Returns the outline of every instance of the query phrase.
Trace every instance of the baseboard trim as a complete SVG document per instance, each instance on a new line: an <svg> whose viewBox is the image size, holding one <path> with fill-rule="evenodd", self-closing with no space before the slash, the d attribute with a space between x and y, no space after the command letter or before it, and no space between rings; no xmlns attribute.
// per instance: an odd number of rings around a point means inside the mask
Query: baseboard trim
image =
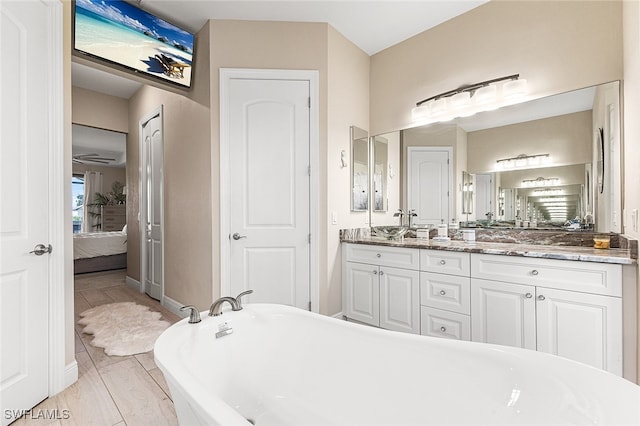
<svg viewBox="0 0 640 426"><path fill-rule="evenodd" d="M161 304L171 312L180 317L183 318L187 317L190 314L186 311L180 311L180 308L185 305L167 296L163 296Z"/></svg>
<svg viewBox="0 0 640 426"><path fill-rule="evenodd" d="M64 377L64 387L65 389L77 381L79 376L78 365L75 359L73 361L65 366Z"/></svg>
<svg viewBox="0 0 640 426"><path fill-rule="evenodd" d="M125 284L135 290L142 292L141 283L138 281L128 276L126 276L125 280Z"/></svg>

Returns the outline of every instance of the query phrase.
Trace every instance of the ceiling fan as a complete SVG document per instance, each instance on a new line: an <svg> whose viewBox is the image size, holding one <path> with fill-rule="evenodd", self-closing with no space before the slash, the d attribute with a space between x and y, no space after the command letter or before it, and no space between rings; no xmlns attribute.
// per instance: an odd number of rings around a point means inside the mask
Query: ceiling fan
<svg viewBox="0 0 640 426"><path fill-rule="evenodd" d="M83 164L92 163L109 164L115 160L115 158L106 157L96 153L90 154L76 154L72 156L72 160L74 163Z"/></svg>

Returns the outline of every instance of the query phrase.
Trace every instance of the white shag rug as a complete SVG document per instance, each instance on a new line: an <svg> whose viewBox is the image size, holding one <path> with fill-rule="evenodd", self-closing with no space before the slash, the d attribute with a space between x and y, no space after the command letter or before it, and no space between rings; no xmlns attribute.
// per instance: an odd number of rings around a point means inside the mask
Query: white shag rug
<svg viewBox="0 0 640 426"><path fill-rule="evenodd" d="M150 311L148 307L139 305L134 302L123 302L103 305L92 308L80 313L81 318L78 323L85 326L82 332L94 335L94 339L90 343L94 346L104 348L106 354L112 356L127 356L147 352L152 350L155 342L160 335L170 324L166 321L160 320L161 314L154 311Z"/></svg>

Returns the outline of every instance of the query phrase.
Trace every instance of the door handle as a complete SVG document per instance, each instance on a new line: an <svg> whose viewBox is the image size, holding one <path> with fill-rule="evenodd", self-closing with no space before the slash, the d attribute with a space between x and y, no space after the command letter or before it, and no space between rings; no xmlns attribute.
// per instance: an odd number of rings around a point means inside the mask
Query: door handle
<svg viewBox="0 0 640 426"><path fill-rule="evenodd" d="M235 232L232 236L232 238L235 240L239 240L243 238L247 238L247 237L236 232L236 234Z"/></svg>
<svg viewBox="0 0 640 426"><path fill-rule="evenodd" d="M38 256L41 256L47 253L51 253L52 251L52 247L50 244L46 246L43 244L39 244L35 246L34 250L33 250L28 253L33 253Z"/></svg>

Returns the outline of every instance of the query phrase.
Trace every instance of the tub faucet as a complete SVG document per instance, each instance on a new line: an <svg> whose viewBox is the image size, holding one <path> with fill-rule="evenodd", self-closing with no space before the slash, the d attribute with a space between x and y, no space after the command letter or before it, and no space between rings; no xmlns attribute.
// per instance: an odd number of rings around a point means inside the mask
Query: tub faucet
<svg viewBox="0 0 640 426"><path fill-rule="evenodd" d="M222 315L221 307L224 302L228 302L232 307L233 310L237 310L237 302L235 298L231 297L221 297L214 302L211 306L209 312L209 316L217 316Z"/></svg>
<svg viewBox="0 0 640 426"><path fill-rule="evenodd" d="M242 310L243 307L242 306L241 298L246 295L253 293L253 290L249 290L242 292L238 295L235 298L236 303L234 307L232 309L233 311L237 311Z"/></svg>

